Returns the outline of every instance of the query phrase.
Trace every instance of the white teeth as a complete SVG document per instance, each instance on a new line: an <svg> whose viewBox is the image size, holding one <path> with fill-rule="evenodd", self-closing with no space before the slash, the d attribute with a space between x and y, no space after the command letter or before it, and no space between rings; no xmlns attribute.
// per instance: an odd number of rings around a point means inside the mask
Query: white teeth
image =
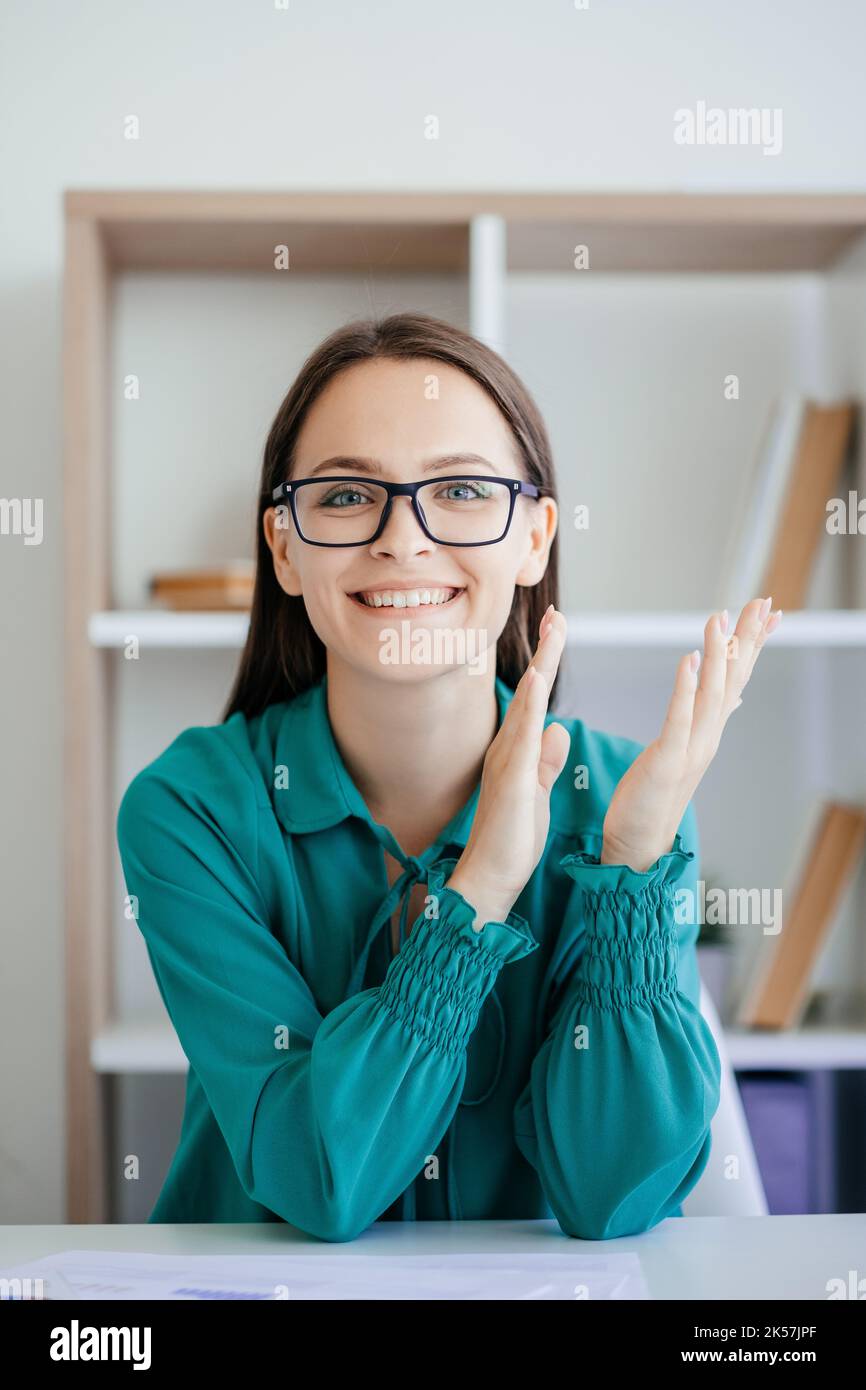
<svg viewBox="0 0 866 1390"><path fill-rule="evenodd" d="M459 590L442 588L402 591L380 591L373 593L362 593L357 596L368 606L392 606L396 608L415 607L422 605L437 605L449 601Z"/></svg>

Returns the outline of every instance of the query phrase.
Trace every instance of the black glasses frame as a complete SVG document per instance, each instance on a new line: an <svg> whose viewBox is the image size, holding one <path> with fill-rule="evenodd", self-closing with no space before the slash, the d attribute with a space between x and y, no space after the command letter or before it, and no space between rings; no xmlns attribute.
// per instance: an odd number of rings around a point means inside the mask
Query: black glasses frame
<svg viewBox="0 0 866 1390"><path fill-rule="evenodd" d="M535 498L541 495L539 487L523 480L462 473L407 483L396 483L367 477L321 476L282 483L272 490L273 503L277 503L288 497L291 512L298 535L307 544L337 548L370 544L380 537L388 521L395 496L410 496L415 516L425 535L437 545L461 546L482 546L501 542L507 534L512 520L516 498L521 494ZM502 534L493 541L455 542L441 541L429 530L417 494L420 489L435 483L449 481L481 481L507 484L509 489L509 512ZM298 490L308 484L319 484L324 482L342 482L368 485L372 483L386 491L387 495L378 526L373 535L366 540L350 542L328 542L311 540L303 534L296 510L295 497Z"/></svg>

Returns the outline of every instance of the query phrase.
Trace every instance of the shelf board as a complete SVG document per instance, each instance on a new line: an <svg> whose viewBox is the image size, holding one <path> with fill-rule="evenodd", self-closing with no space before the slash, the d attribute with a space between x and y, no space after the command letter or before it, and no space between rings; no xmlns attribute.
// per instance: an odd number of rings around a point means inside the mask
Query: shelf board
<svg viewBox="0 0 866 1390"><path fill-rule="evenodd" d="M331 222L295 220L246 222L228 220L214 225L190 222L114 223L105 231L107 251L115 267L141 270L248 271L274 274L276 247L287 246L291 273L367 274L375 270L393 274L465 274L469 267L469 223L460 222L437 225L403 222L386 223L360 220L348 226L344 219ZM831 232L835 243L843 234L836 228Z"/></svg>
<svg viewBox="0 0 866 1390"><path fill-rule="evenodd" d="M136 637L142 647L159 648L241 648L245 640L249 624L248 611L176 612L164 610L100 611L91 615L88 625L89 640L93 646L107 648L123 648L132 636Z"/></svg>
<svg viewBox="0 0 866 1390"><path fill-rule="evenodd" d="M735 1071L777 1069L781 1070L866 1069L866 1024L859 1028L804 1027L779 1031L725 1029L725 1038L730 1061Z"/></svg>
<svg viewBox="0 0 866 1390"><path fill-rule="evenodd" d="M499 216L507 225L509 271L573 271L575 244L588 244L593 271L811 271L829 268L866 230L866 198L859 194L719 193L702 192L624 193L395 192L391 191L303 192L128 190L67 190L65 194L66 219L91 222L98 230L110 266L115 269L255 270L273 273L275 245L288 245L293 269L304 271L440 270L461 271L467 268L469 225L479 215Z"/></svg>
<svg viewBox="0 0 866 1390"><path fill-rule="evenodd" d="M674 647L703 646L703 631L710 612L617 612L568 614L569 645L596 647ZM781 647L866 647L866 609L836 610L802 610L784 614L780 625L768 641L765 650Z"/></svg>
<svg viewBox="0 0 866 1390"><path fill-rule="evenodd" d="M132 635L138 638L141 648L240 649L245 641L249 619L248 612L176 612L157 610L93 612L88 623L89 640L94 647L122 649ZM615 612L568 614L568 645L579 647L683 648L703 646L703 629L709 613L667 612ZM784 614L781 625L767 643L766 651L781 647L826 648L846 647L866 648L866 609L799 611Z"/></svg>
<svg viewBox="0 0 866 1390"><path fill-rule="evenodd" d="M170 1020L146 1018L113 1022L91 1040L90 1058L93 1071L102 1074L184 1074L188 1068L188 1062Z"/></svg>
<svg viewBox="0 0 866 1390"><path fill-rule="evenodd" d="M832 225L779 225L756 220L752 224L688 222L686 214L682 222L632 224L607 222L589 217L578 221L521 222L509 225L507 262L509 272L565 272L573 270L576 244L587 246L592 273L729 273L806 272L830 268L862 234L864 228Z"/></svg>
<svg viewBox="0 0 866 1390"><path fill-rule="evenodd" d="M725 1029L724 1034L729 1060L735 1070L763 1070L866 1069L866 1027L857 1029L803 1028L778 1033ZM169 1019L145 1019L115 1022L97 1035L91 1042L91 1065L99 1074L186 1074L188 1062Z"/></svg>

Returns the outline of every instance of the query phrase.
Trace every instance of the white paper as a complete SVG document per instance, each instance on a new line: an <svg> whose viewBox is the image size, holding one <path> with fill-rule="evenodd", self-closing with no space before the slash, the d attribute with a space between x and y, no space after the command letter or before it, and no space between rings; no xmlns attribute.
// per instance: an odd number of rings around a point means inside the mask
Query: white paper
<svg viewBox="0 0 866 1390"><path fill-rule="evenodd" d="M0 1277L45 1278L44 1298L95 1300L369 1300L506 1300L527 1301L640 1300L648 1298L638 1256L632 1253L591 1256L557 1252L548 1254L308 1255L297 1253L221 1257L71 1250L0 1270Z"/></svg>

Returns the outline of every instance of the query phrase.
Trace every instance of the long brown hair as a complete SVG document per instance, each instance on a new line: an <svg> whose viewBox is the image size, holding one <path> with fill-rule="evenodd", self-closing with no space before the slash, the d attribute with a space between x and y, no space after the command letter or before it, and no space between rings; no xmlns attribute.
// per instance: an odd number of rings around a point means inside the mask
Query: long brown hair
<svg viewBox="0 0 866 1390"><path fill-rule="evenodd" d="M270 704L292 699L320 680L326 671L326 649L310 623L302 596L288 596L278 583L262 522L265 510L273 504L273 488L292 477L295 443L306 413L323 389L339 372L358 362L376 358L408 359L433 358L463 370L489 394L509 424L523 460L528 480L539 487L541 495L557 497L549 438L539 410L524 384L497 353L464 331L428 315L402 313L379 319L359 319L335 330L309 355L279 408L266 441L256 519L256 572L248 635L223 719L238 711L251 718ZM496 672L512 689L517 685L535 649L540 618L551 602L558 608L558 536L554 536L544 577L534 586L516 586L511 612L497 643Z"/></svg>

